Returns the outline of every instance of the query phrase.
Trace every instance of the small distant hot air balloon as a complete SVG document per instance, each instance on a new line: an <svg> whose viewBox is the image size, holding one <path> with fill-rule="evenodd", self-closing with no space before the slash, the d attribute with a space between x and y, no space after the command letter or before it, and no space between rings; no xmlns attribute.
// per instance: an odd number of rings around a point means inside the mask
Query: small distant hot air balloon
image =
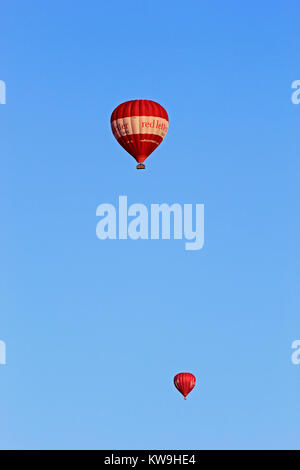
<svg viewBox="0 0 300 470"><path fill-rule="evenodd" d="M185 373L180 373L175 376L174 379L174 384L176 388L181 392L184 397L185 401L186 400L186 396L191 392L194 387L196 382L196 378L193 374L184 372Z"/></svg>
<svg viewBox="0 0 300 470"><path fill-rule="evenodd" d="M159 104L150 100L132 100L120 104L113 112L111 116L111 125L114 136L122 147L138 161L137 169L146 169L143 163L150 154L157 148L164 138L168 130L169 121L167 111Z"/></svg>

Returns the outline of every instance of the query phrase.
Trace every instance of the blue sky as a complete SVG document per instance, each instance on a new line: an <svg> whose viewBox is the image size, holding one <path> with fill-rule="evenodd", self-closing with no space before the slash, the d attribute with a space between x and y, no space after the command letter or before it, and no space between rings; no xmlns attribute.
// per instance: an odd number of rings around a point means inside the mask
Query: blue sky
<svg viewBox="0 0 300 470"><path fill-rule="evenodd" d="M291 363L291 343L300 337L299 306L299 141L300 107L291 103L291 82L299 78L299 2L220 1L160 2L113 2L54 0L50 2L9 0L1 2L0 79L7 83L7 105L0 105L0 179L1 205L0 338L7 344L7 365L0 367L0 447L6 449L262 449L299 449L299 402L300 368ZM205 245L201 251L185 252L183 240L99 240L96 236L96 206L105 202L117 205L118 195L128 195L128 203L203 203L205 207ZM114 141L109 124L111 111L122 101L140 98L156 100L169 111L170 127L166 139L147 161L147 170L137 173L134 160ZM197 386L185 402L172 384L173 376L182 370L196 374Z"/></svg>

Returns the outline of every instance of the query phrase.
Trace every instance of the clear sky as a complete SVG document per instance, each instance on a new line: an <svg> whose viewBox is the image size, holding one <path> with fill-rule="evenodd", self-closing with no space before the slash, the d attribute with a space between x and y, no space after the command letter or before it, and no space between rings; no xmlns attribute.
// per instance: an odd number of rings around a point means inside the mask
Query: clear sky
<svg viewBox="0 0 300 470"><path fill-rule="evenodd" d="M221 449L300 448L300 367L291 363L291 342L300 338L299 303L299 143L300 105L291 104L291 82L300 78L299 57L299 1L165 1L161 2L74 0L2 0L0 10L0 79L7 83L6 105L0 105L0 187L1 197L0 266L0 337L7 345L7 365L0 367L0 447L7 449L89 449ZM117 205L118 195L128 195L128 203L203 203L205 207L205 245L201 251L185 251L182 240L99 240L96 236L96 207L103 202ZM166 108L171 123L166 139L148 159L146 171L135 171L135 161L116 142L110 130L110 113L121 102L137 98L152 99ZM173 386L173 376L182 370L194 373L198 383L186 402Z"/></svg>

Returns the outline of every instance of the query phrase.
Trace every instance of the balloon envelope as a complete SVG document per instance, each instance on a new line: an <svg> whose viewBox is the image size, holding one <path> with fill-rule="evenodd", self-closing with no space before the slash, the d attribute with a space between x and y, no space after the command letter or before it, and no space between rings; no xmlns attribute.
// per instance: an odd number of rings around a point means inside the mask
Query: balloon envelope
<svg viewBox="0 0 300 470"><path fill-rule="evenodd" d="M185 373L180 373L175 376L174 379L174 384L176 388L181 392L184 397L185 400L187 398L186 397L191 391L194 387L196 382L196 379L194 375L190 373L184 372Z"/></svg>
<svg viewBox="0 0 300 470"><path fill-rule="evenodd" d="M111 126L114 136L122 147L139 162L138 168L143 168L143 163L146 159L160 144L166 135L169 123L168 115L165 109L159 104L150 100L132 100L120 104L113 112L111 116Z"/></svg>

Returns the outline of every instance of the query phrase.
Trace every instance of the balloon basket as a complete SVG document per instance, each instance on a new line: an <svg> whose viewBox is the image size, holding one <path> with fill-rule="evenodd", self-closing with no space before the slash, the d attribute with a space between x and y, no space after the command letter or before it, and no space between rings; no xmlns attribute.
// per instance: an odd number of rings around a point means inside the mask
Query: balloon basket
<svg viewBox="0 0 300 470"><path fill-rule="evenodd" d="M145 169L145 165L141 163L139 163L136 167L136 169L139 169L137 170L141 169Z"/></svg>

